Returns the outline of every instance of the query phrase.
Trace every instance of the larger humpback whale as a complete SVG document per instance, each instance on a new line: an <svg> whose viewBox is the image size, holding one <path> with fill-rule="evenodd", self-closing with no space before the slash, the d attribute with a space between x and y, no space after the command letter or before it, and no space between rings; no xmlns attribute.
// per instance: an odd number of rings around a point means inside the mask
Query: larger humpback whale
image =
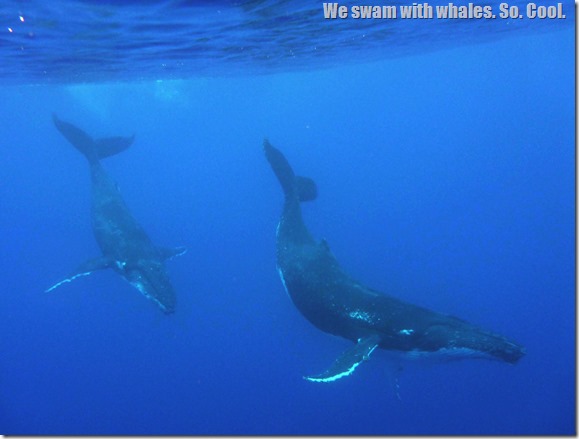
<svg viewBox="0 0 579 439"><path fill-rule="evenodd" d="M182 254L186 251L184 247L174 248L156 247L141 226L132 216L118 190L116 183L111 180L100 163L100 159L114 155L126 149L133 143L134 137L115 137L94 139L77 127L53 115L54 124L60 133L79 151L86 157L90 167L92 190L92 226L95 238L102 252L102 256L86 261L65 279L50 287L47 292L65 283L100 269L112 268L147 297L151 299L166 313L174 312L176 301L175 293L164 265L166 259Z"/></svg>
<svg viewBox="0 0 579 439"><path fill-rule="evenodd" d="M452 316L439 313L400 300L362 285L344 272L325 241L316 242L309 232L302 218L300 202L314 200L318 194L314 180L296 175L283 153L264 140L264 152L283 190L285 197L281 218L277 228L276 247L277 266L282 282L292 301L305 318L322 331L343 337L356 343L352 348L346 351L322 374L304 378L318 382L330 382L349 375L378 348L396 352L410 357L435 356L459 358L486 358L515 363L524 355L525 349L515 342Z"/></svg>

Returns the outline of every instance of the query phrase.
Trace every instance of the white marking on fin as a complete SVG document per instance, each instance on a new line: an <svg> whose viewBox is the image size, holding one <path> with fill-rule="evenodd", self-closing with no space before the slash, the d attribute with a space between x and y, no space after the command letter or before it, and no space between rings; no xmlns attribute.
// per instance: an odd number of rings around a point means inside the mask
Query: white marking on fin
<svg viewBox="0 0 579 439"><path fill-rule="evenodd" d="M290 298L291 300L291 297L284 278L283 272L279 266L278 265L277 270L278 272L283 285L286 292Z"/></svg>
<svg viewBox="0 0 579 439"><path fill-rule="evenodd" d="M353 364L350 368L343 372L334 375L329 377L320 378L312 377L304 377L306 380L314 382L332 382L344 377L351 375L360 364L364 361L368 359L370 355L375 349L378 345L374 345L369 351L362 359L362 360Z"/></svg>
<svg viewBox="0 0 579 439"><path fill-rule="evenodd" d="M367 360L378 345L377 343L372 345L359 361L354 362L349 368L345 370L330 376L318 377L302 377L305 379L312 382L332 382L344 377L351 375L355 370L362 362ZM360 339L359 341L359 342L364 339Z"/></svg>
<svg viewBox="0 0 579 439"><path fill-rule="evenodd" d="M412 329L403 329L399 331L399 334L404 335L410 335L415 331Z"/></svg>
<svg viewBox="0 0 579 439"><path fill-rule="evenodd" d="M93 272L86 272L84 273L80 273L73 276L69 278L63 280L57 283L45 291L45 292L49 292L60 286L65 283L71 282L76 279L82 276L86 276L91 274Z"/></svg>
<svg viewBox="0 0 579 439"><path fill-rule="evenodd" d="M376 348L379 345L377 344L373 346L363 358L363 360L368 360L371 354Z"/></svg>
<svg viewBox="0 0 579 439"><path fill-rule="evenodd" d="M321 378L309 377L304 377L304 380L305 379L312 382L332 382L344 377L347 376L351 375L358 366L362 361L355 363L346 371L340 373L330 377Z"/></svg>

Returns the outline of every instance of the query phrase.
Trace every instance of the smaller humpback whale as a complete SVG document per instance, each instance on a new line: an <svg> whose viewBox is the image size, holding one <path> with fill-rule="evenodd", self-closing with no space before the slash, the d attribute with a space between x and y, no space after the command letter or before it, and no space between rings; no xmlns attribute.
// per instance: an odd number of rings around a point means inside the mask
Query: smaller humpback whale
<svg viewBox="0 0 579 439"><path fill-rule="evenodd" d="M89 275L96 270L110 268L114 270L147 297L152 300L166 313L174 313L176 297L164 265L165 260L182 254L187 250L183 247L175 248L165 248L155 246L143 229L132 216L120 194L115 183L107 174L101 164L100 160L118 153L126 149L133 143L134 137L114 137L94 139L77 127L53 115L54 124L60 133L79 151L86 157L90 167L92 194L91 212L93 233L102 252L102 256L86 261L65 279L55 284L46 291L51 291L64 283L69 282L81 276Z"/></svg>
<svg viewBox="0 0 579 439"><path fill-rule="evenodd" d="M318 196L315 182L308 178L296 176L285 156L265 139L264 152L283 190L285 197L281 218L277 228L276 245L277 268L283 284L294 304L304 317L320 330L346 338L356 343L352 348L346 351L322 374L304 378L317 382L330 382L349 375L378 348L398 353L411 358L429 357L458 358L482 358L495 359L514 364L526 353L521 345L502 336L475 326L461 319L407 303L362 285L345 273L332 253L326 241L316 242L310 234L302 218L300 202L313 200Z"/></svg>

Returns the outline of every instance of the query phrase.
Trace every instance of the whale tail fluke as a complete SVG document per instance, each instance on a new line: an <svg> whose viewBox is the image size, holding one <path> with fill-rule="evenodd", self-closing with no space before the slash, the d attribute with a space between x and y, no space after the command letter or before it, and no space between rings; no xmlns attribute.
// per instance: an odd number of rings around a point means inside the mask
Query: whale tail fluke
<svg viewBox="0 0 579 439"><path fill-rule="evenodd" d="M53 114L53 122L58 130L72 145L86 157L89 162L96 162L104 158L120 153L129 147L133 142L135 136L127 137L111 137L98 139L94 139L82 130L72 124L59 119L56 114Z"/></svg>
<svg viewBox="0 0 579 439"><path fill-rule="evenodd" d="M297 176L295 180L299 199L301 203L302 202L311 201L317 199L317 187L315 182L312 178Z"/></svg>
<svg viewBox="0 0 579 439"><path fill-rule="evenodd" d="M301 176L296 176L285 156L277 148L273 147L266 138L264 141L264 150L266 157L279 181L286 197L290 197L297 196L300 202L311 201L317 199L317 187L314 180L310 178Z"/></svg>

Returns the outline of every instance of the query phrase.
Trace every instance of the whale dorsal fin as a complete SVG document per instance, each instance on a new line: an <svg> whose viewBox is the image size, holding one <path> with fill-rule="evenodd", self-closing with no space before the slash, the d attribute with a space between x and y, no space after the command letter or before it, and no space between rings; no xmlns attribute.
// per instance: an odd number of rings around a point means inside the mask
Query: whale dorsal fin
<svg viewBox="0 0 579 439"><path fill-rule="evenodd" d="M330 382L352 374L357 367L364 361L368 359L370 355L379 344L380 338L378 335L371 335L359 339L356 345L346 351L339 357L335 361L330 368L320 375L303 377L307 380L315 382Z"/></svg>

